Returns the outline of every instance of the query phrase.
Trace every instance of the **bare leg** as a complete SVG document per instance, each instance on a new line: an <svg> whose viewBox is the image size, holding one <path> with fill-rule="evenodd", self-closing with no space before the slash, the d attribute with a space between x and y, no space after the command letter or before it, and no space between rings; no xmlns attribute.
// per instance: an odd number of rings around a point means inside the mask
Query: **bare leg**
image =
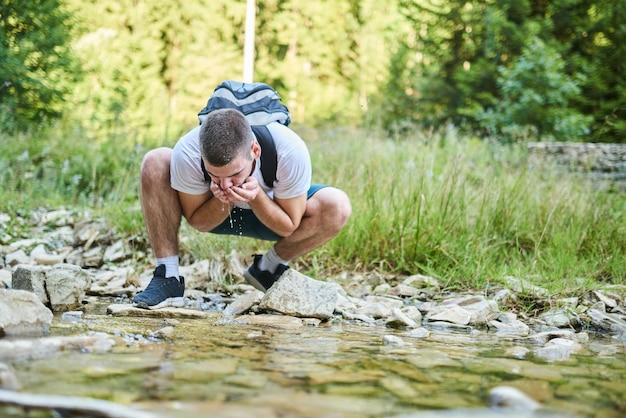
<svg viewBox="0 0 626 418"><path fill-rule="evenodd" d="M276 253L284 260L292 260L321 246L337 235L345 225L351 213L351 206L348 196L341 190L327 186L315 193L307 202L307 207L299 228L290 236L279 240L275 246Z"/></svg>
<svg viewBox="0 0 626 418"><path fill-rule="evenodd" d="M142 161L141 170L140 198L149 240L156 258L178 255L178 236L181 220L181 209L178 194L170 185L170 160L173 149L167 148L158 148L147 153Z"/></svg>

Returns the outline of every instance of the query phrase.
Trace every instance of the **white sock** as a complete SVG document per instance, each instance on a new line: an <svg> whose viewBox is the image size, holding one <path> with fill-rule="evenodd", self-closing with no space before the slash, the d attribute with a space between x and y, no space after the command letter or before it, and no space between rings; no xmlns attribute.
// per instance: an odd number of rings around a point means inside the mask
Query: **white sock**
<svg viewBox="0 0 626 418"><path fill-rule="evenodd" d="M160 265L165 265L166 269L166 278L172 277L179 278L179 256L170 256L162 258L157 258L156 261L157 266Z"/></svg>
<svg viewBox="0 0 626 418"><path fill-rule="evenodd" d="M266 270L270 272L270 273L274 273L279 265L282 264L289 265L289 260L284 260L278 256L275 250L275 247L272 247L267 253L263 255L259 263L258 268L262 271Z"/></svg>

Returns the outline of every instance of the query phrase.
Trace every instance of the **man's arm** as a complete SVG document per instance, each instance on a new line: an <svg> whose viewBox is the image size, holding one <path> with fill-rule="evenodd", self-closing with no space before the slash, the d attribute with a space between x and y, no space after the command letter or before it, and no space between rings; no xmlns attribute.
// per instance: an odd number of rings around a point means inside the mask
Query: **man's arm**
<svg viewBox="0 0 626 418"><path fill-rule="evenodd" d="M267 194L263 192L258 194L254 200L249 202L253 211L259 220L270 229L282 237L287 237L297 230L304 215L307 203L307 194L288 199L270 199Z"/></svg>
<svg viewBox="0 0 626 418"><path fill-rule="evenodd" d="M225 203L214 197L209 190L206 194L195 195L179 192L178 193L182 211L183 214L191 226L201 232L206 232L210 231L221 224L229 215L234 205Z"/></svg>

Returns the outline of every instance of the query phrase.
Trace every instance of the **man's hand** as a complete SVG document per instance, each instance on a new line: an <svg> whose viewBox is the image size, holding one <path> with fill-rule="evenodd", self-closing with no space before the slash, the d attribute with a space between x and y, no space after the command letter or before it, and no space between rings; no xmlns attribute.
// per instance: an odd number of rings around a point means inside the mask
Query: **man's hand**
<svg viewBox="0 0 626 418"><path fill-rule="evenodd" d="M243 203L247 203L255 199L261 189L256 178L249 176L242 185L232 186L226 189L222 189L218 184L212 182L210 188L214 196L224 203L228 204Z"/></svg>

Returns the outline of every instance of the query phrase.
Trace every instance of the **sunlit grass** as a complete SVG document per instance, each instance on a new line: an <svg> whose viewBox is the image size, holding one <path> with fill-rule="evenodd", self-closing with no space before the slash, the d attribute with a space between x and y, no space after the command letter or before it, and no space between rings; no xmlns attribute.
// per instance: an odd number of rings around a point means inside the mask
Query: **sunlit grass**
<svg viewBox="0 0 626 418"><path fill-rule="evenodd" d="M453 131L425 135L418 130L394 137L374 131L341 129L311 130L297 128L310 147L314 168L314 181L337 186L349 193L354 214L340 235L321 248L296 261L295 265L314 276L322 278L343 270L375 270L400 275L423 273L436 277L449 289L483 289L500 284L505 276L525 278L556 293L566 293L607 283L626 283L626 250L625 197L621 193L596 191L584 179L543 167L528 167L524 147L498 144L471 138L462 138ZM147 242L137 193L139 168L143 152L150 147L122 142L92 141L80 132L66 132L59 128L19 138L4 138L0 154L1 212L28 211L39 206L86 206L99 211L118 232L134 238L139 247ZM267 250L269 242L201 234L183 224L180 237L185 261L226 256L234 250L244 256Z"/></svg>

